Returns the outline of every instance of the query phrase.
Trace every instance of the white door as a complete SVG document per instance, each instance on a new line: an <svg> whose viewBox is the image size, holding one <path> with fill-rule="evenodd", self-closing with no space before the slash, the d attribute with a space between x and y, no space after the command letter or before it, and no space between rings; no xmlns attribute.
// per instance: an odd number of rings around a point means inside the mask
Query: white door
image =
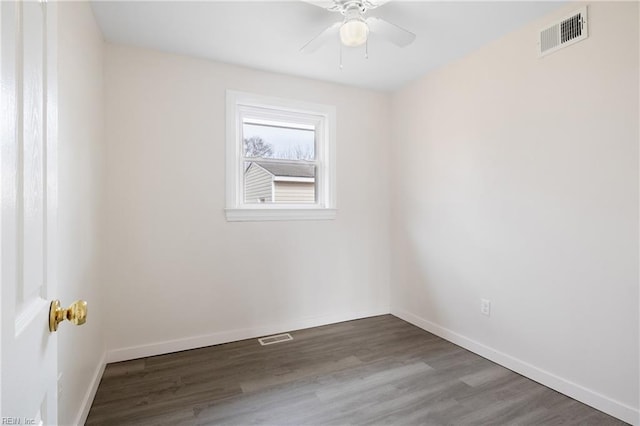
<svg viewBox="0 0 640 426"><path fill-rule="evenodd" d="M57 335L49 331L49 302L55 297L56 271L55 246L57 190L56 151L56 19L54 2L0 0L0 88L0 144L1 209L0 214L1 265L0 316L1 337L0 358L0 424L57 424Z"/></svg>

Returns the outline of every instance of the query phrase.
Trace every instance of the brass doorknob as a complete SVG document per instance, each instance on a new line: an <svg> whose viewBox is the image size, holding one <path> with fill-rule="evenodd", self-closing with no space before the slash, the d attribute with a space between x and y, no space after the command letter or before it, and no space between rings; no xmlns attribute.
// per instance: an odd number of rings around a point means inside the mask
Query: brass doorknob
<svg viewBox="0 0 640 426"><path fill-rule="evenodd" d="M49 326L49 330L53 332L57 331L58 324L66 319L76 325L81 325L86 322L87 310L87 302L82 300L78 300L72 303L68 309L61 308L60 300L53 300L50 305Z"/></svg>

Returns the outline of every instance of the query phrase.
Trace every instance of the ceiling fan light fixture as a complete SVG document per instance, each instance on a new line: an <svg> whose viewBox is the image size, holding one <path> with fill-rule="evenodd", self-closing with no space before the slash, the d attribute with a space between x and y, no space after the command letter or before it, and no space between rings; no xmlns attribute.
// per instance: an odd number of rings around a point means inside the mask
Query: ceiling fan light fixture
<svg viewBox="0 0 640 426"><path fill-rule="evenodd" d="M345 21L340 28L340 39L344 46L351 47L355 47L363 45L367 41L369 30L367 23L362 18L353 18Z"/></svg>

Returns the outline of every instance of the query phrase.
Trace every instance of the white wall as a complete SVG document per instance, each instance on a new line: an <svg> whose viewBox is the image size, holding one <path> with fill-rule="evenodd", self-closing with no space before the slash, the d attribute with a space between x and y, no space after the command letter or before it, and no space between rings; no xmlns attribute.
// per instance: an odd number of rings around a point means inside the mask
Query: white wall
<svg viewBox="0 0 640 426"><path fill-rule="evenodd" d="M590 39L538 60L536 50L537 29L580 6L575 4L517 31L405 87L393 96L392 157L392 312L597 407L638 423L638 194L639 88L638 3L593 2L589 4ZM481 297L492 300L491 317L479 313Z"/></svg>
<svg viewBox="0 0 640 426"><path fill-rule="evenodd" d="M89 309L86 325L75 327L70 324L61 324L58 334L59 342L59 372L61 376L59 383L59 424L64 425L77 424L87 413L82 411L90 404L104 363L105 345L101 307L102 299L100 266L103 231L101 220L104 210L104 183L103 68L104 44L88 2L59 2L58 6L59 20L59 204L59 298L65 306L78 299L87 300Z"/></svg>
<svg viewBox="0 0 640 426"><path fill-rule="evenodd" d="M106 272L109 305L119 312L106 322L111 361L233 340L262 334L388 312L389 290L388 177L389 95L135 48L108 45L105 65L108 216L107 226L109 267ZM225 89L232 89L285 98L337 105L338 217L332 221L230 223L225 221Z"/></svg>

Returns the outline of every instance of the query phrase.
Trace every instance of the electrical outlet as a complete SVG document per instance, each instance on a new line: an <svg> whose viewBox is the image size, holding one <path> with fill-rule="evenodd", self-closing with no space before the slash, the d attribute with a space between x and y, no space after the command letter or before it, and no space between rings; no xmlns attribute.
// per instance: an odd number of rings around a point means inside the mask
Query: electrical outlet
<svg viewBox="0 0 640 426"><path fill-rule="evenodd" d="M481 305L480 310L481 314L488 316L490 316L491 308L491 304L490 300L485 299L481 299Z"/></svg>

